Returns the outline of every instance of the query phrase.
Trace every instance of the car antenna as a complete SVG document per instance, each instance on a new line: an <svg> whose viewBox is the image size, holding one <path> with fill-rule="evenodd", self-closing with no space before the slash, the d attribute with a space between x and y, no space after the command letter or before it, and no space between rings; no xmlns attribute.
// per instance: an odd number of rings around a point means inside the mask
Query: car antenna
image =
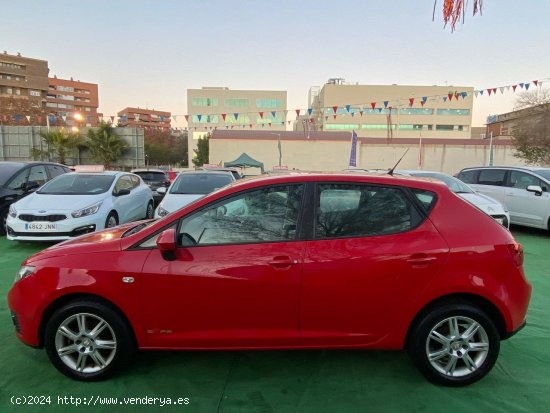
<svg viewBox="0 0 550 413"><path fill-rule="evenodd" d="M393 176L393 173L395 169L396 168L407 153L410 148L407 148L405 152L402 156L397 162L394 166L394 167L389 170L388 173L388 174Z"/></svg>

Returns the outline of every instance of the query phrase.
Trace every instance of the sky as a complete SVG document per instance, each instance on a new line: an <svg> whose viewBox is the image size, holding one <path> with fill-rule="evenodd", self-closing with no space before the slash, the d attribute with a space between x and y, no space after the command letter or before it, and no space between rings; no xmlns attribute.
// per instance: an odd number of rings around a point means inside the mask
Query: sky
<svg viewBox="0 0 550 413"><path fill-rule="evenodd" d="M473 0L468 1L465 25L458 24L454 33L444 28L441 13L443 0L437 0L435 22L431 19L435 0L314 0L97 0L93 1L73 0L0 0L0 51L48 60L51 75L99 84L100 112L109 117L127 106L169 111L174 115L186 115L186 90L209 86L224 86L234 89L286 90L288 94L288 110L308 108L307 96L310 86L322 86L329 78L340 77L349 82L364 84L389 84L470 86L480 89L516 84L550 77L550 0L483 0L483 15L471 16ZM516 95L510 92L474 99L473 126L483 126L488 115L512 111ZM186 126L182 116L174 126Z"/></svg>

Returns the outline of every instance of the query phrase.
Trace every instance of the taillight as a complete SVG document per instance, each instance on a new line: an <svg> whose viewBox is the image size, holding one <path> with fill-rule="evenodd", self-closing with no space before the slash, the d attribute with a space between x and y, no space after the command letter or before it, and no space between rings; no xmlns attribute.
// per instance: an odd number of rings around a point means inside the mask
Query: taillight
<svg viewBox="0 0 550 413"><path fill-rule="evenodd" d="M516 267L521 267L523 264L524 258L524 254L522 246L520 243L515 242L511 244L508 244L508 248L513 260Z"/></svg>

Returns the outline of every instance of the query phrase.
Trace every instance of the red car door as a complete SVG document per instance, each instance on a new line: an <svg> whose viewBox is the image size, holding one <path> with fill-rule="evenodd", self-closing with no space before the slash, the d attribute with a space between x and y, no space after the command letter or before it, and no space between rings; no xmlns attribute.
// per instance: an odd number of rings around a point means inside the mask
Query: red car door
<svg viewBox="0 0 550 413"><path fill-rule="evenodd" d="M174 260L166 260L157 248L152 250L143 268L143 314L148 347L201 348L244 348L290 346L298 344L298 313L299 291L304 249L304 243L296 239L303 185L287 185L278 187L267 187L243 193L217 203L208 205L182 219L176 231L178 248Z"/></svg>
<svg viewBox="0 0 550 413"><path fill-rule="evenodd" d="M420 291L437 273L448 252L448 247L429 220L424 219L421 212L404 192L397 188L361 185L331 184L319 184L317 192L314 240L307 242L301 296L301 327L304 344L310 346L367 345L372 344L387 334L407 311L408 304L414 300L416 291Z"/></svg>

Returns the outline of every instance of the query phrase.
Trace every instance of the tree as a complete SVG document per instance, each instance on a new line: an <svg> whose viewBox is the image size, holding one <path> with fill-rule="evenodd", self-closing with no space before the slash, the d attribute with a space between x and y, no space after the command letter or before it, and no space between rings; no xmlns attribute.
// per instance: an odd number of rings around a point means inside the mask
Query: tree
<svg viewBox="0 0 550 413"><path fill-rule="evenodd" d="M145 131L144 136L146 153L149 163L160 165L160 164L171 165L178 164L184 166L187 164L187 134L175 134L171 132L155 130L150 129Z"/></svg>
<svg viewBox="0 0 550 413"><path fill-rule="evenodd" d="M522 108L517 112L517 116L514 120L513 135L512 141L516 151L515 156L525 160L530 164L541 165L545 166L550 165L550 90L546 89L535 89L534 91L521 93L516 101L515 108Z"/></svg>
<svg viewBox="0 0 550 413"><path fill-rule="evenodd" d="M103 122L95 130L91 128L88 132L88 140L87 144L93 159L105 165L106 168L110 168L126 150L129 145L124 141L114 132L114 128L109 124Z"/></svg>
<svg viewBox="0 0 550 413"><path fill-rule="evenodd" d="M53 158L62 164L66 164L66 158L75 148L85 146L83 139L77 133L68 133L63 127L54 131L46 132L41 132L40 135L44 140L46 145L46 149L33 148L31 151L34 159L46 157L49 159Z"/></svg>
<svg viewBox="0 0 550 413"><path fill-rule="evenodd" d="M197 145L197 149L194 149L195 156L192 160L193 164L198 167L209 162L209 144L210 134L206 134L208 135L202 137L198 139Z"/></svg>

